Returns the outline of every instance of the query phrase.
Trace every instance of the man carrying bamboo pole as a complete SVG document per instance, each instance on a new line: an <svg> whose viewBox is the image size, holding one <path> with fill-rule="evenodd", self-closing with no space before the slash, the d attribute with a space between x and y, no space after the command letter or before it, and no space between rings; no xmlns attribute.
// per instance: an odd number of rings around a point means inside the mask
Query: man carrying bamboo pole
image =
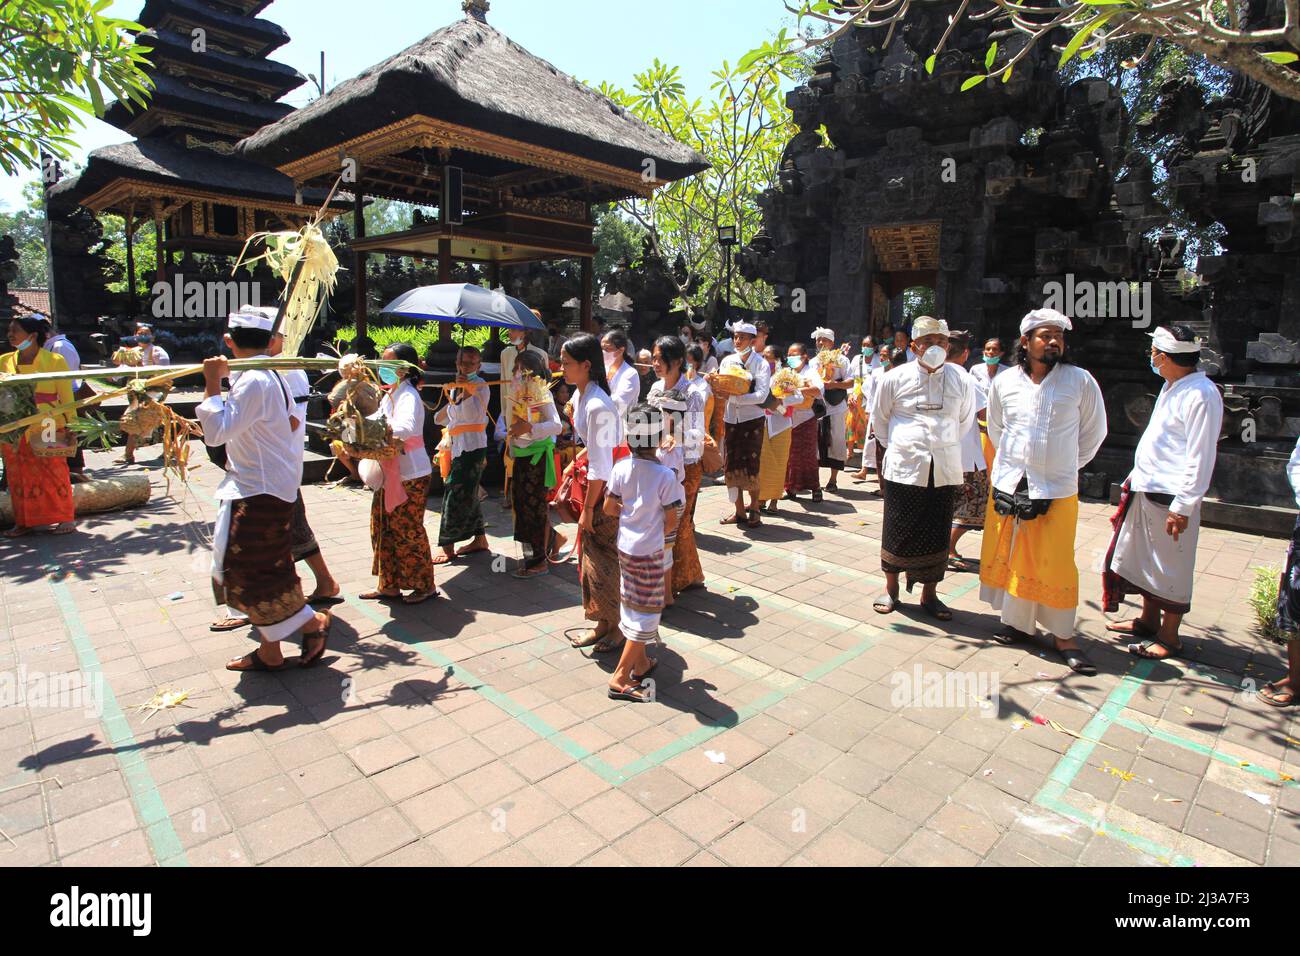
<svg viewBox="0 0 1300 956"><path fill-rule="evenodd" d="M330 624L329 612L315 612L306 603L293 561L291 523L301 480L301 444L297 447L292 418L295 408L288 387L276 371L257 369L232 374L224 356L204 360L205 398L196 411L208 445L226 445L228 470L216 493L219 509L213 535L213 583L217 602L243 612L260 632L262 643L255 651L227 663L227 670L279 670L286 666L279 642L302 631L303 652L299 666L312 666L325 654ZM275 319L260 310L247 309L230 315L226 343L240 360L267 354ZM222 396L222 380L230 376L229 394Z"/></svg>

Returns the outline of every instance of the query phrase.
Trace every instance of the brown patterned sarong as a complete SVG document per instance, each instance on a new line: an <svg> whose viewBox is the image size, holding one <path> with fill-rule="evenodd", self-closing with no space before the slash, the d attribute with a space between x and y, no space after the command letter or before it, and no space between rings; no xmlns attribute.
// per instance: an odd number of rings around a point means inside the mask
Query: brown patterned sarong
<svg viewBox="0 0 1300 956"><path fill-rule="evenodd" d="M545 562L548 542L548 509L547 498L548 490L545 485L545 460L540 456L535 463L526 458L515 460L513 477L511 483L511 498L514 517L514 531L513 538L523 546L525 553L525 567L532 568Z"/></svg>
<svg viewBox="0 0 1300 956"><path fill-rule="evenodd" d="M475 538L485 533L485 526L479 494L479 486L486 463L487 449L483 448L471 451L464 451L454 459L450 471L444 482L444 491L438 545L443 548Z"/></svg>
<svg viewBox="0 0 1300 956"><path fill-rule="evenodd" d="M303 561L312 557L319 553L320 549L306 515L304 500L300 490L298 496L294 503L291 521L291 551L294 562Z"/></svg>
<svg viewBox="0 0 1300 956"><path fill-rule="evenodd" d="M704 583L704 575L695 540L694 517L697 500L702 481L703 471L700 463L686 464L684 483L685 504L679 522L676 541L672 549L672 593L676 594L692 586Z"/></svg>
<svg viewBox="0 0 1300 956"><path fill-rule="evenodd" d="M370 526L373 556L372 571L378 578L378 589L383 590L407 589L422 593L435 590L435 569L424 524L426 499L430 477L426 476L402 482L408 500L390 512L385 511L383 489L376 490L372 502Z"/></svg>
<svg viewBox="0 0 1300 956"><path fill-rule="evenodd" d="M982 530L985 522L985 512L989 501L990 489L987 471L970 471L964 473L963 485L958 490L954 511L953 524L957 527L972 530Z"/></svg>
<svg viewBox="0 0 1300 956"><path fill-rule="evenodd" d="M937 583L943 579L948 555L956 486L933 487L933 464L927 488L897 483L882 478L884 499L881 556L882 570L889 573L906 573L908 583Z"/></svg>
<svg viewBox="0 0 1300 956"><path fill-rule="evenodd" d="M733 424L725 423L725 483L727 488L735 488L745 492L757 493L763 438L766 428L765 419L761 417L751 421Z"/></svg>
<svg viewBox="0 0 1300 956"><path fill-rule="evenodd" d="M792 493L820 490L819 461L819 421L814 417L795 427L792 431L790 450L785 482L786 491Z"/></svg>
<svg viewBox="0 0 1300 956"><path fill-rule="evenodd" d="M233 501L227 542L222 561L222 585L213 584L217 602L244 613L254 626L270 626L286 621L302 610L306 603L291 551L293 511L296 504L265 494Z"/></svg>
<svg viewBox="0 0 1300 956"><path fill-rule="evenodd" d="M618 519L605 514L602 505L597 502L593 515L593 530L581 532L580 577L585 618L589 620L616 623L620 616L620 567L617 546Z"/></svg>

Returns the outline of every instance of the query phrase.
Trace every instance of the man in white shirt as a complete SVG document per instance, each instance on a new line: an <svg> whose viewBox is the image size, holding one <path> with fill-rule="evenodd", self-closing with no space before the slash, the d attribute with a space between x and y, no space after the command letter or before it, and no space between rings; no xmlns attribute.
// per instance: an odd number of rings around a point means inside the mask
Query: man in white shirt
<svg viewBox="0 0 1300 956"><path fill-rule="evenodd" d="M757 329L751 323L737 323L732 330L736 351L725 356L716 374L708 377L713 382L728 369L735 367L743 368L751 378L751 387L747 393L727 396L724 415L725 477L729 498L735 507L735 513L722 519L722 524L744 524L752 528L760 526L758 491L758 477L763 438L766 425L763 404L769 394L771 372L766 360L754 346L757 339ZM749 507L744 506L746 492L750 497Z"/></svg>
<svg viewBox="0 0 1300 956"><path fill-rule="evenodd" d="M1134 467L1125 483L1103 575L1103 611L1114 613L1128 593L1142 596L1142 615L1134 620L1108 624L1106 630L1142 639L1128 647L1131 653L1149 659L1162 659L1182 652L1178 626L1191 605L1201 505L1213 476L1224 406L1218 389L1198 367L1201 344L1190 327L1178 325L1159 329L1152 335L1151 368L1165 380L1135 454Z"/></svg>
<svg viewBox="0 0 1300 956"><path fill-rule="evenodd" d="M827 407L827 415L820 421L819 438L820 467L830 468L830 476L824 487L827 492L838 492L837 478L847 459L847 430L848 396L853 383L848 359L835 348L835 335L829 328L818 328L811 334L817 351L811 364L822 375L825 391L823 399ZM830 353L830 362L824 367L820 357L825 353Z"/></svg>
<svg viewBox="0 0 1300 956"><path fill-rule="evenodd" d="M278 670L287 666L279 642L301 631L304 651L298 666L310 666L318 662L326 650L330 623L329 612L313 612L304 597L291 552L293 511L301 483L302 447L296 436L293 398L283 378L275 371L259 370L231 373L224 355L204 361L205 398L196 411L207 445L226 445L227 471L217 490L218 514L213 534L212 577L217 602L243 612L259 630L262 643L255 651L227 663L229 671ZM266 355L275 318L253 308L231 314L226 342L237 359ZM230 391L223 397L221 380L230 377Z"/></svg>
<svg viewBox="0 0 1300 956"><path fill-rule="evenodd" d="M999 612L1004 626L995 639L1008 645L1031 636L1039 624L1054 637L1056 649L1071 669L1086 676L1097 672L1073 635L1078 599L1078 572L1073 558L1078 516L1078 472L1093 459L1107 434L1104 400L1096 380L1086 371L1068 362L1064 333L1073 327L1069 318L1054 309L1038 309L1027 314L1021 323L1017 365L996 375L988 399L988 437L996 449L991 478L995 498L986 514L980 566L981 598Z"/></svg>
<svg viewBox="0 0 1300 956"><path fill-rule="evenodd" d="M1276 708L1291 707L1295 702L1295 689L1300 686L1300 515L1297 515L1283 571L1280 577L1275 622L1278 643L1286 643L1288 659L1288 671L1285 677L1265 684L1257 693L1257 699ZM1300 506L1300 440L1298 440L1288 463L1287 475L1298 506Z"/></svg>
<svg viewBox="0 0 1300 956"><path fill-rule="evenodd" d="M963 370L946 363L949 331L945 321L923 316L914 321L912 346L918 361L904 363L883 375L870 412L877 440L885 447L883 462L884 523L882 529L881 566L886 578L886 592L876 599L872 608L882 614L895 611L899 597L899 575L906 572L909 593L917 582L923 585L920 605L928 616L943 621L952 620L952 611L937 598L937 583L944 578L955 495L962 484L961 438L973 425L975 414L974 387Z"/></svg>
<svg viewBox="0 0 1300 956"><path fill-rule="evenodd" d="M962 440L962 456L963 484L957 495L954 511L948 562L949 571L968 572L973 568L962 558L957 549L959 540L968 530L983 530L989 494L987 467L981 445L981 435L978 423L985 413L987 405L988 385L987 378L982 381L969 372L965 372L972 381L976 400L976 426L966 431ZM969 333L955 331L950 337L947 362L964 371L970 348Z"/></svg>

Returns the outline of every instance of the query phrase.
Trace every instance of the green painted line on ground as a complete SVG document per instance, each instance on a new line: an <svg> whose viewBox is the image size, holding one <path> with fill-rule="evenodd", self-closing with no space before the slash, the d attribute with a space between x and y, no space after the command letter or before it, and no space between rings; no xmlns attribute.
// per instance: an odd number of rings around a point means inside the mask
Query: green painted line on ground
<svg viewBox="0 0 1300 956"><path fill-rule="evenodd" d="M1285 787L1300 788L1300 782L1293 780L1284 780L1278 773L1249 763L1211 747L1164 730L1146 725L1134 719L1120 716L1115 718L1114 722L1126 728L1203 755L1235 768L1264 778Z"/></svg>
<svg viewBox="0 0 1300 956"><path fill-rule="evenodd" d="M102 705L101 723L125 778L136 812L143 822L156 861L162 866L189 866L183 845L177 835L163 800L132 730L103 671L97 652L83 625L74 600L66 585L61 582L50 582L84 675L98 678L101 683Z"/></svg>

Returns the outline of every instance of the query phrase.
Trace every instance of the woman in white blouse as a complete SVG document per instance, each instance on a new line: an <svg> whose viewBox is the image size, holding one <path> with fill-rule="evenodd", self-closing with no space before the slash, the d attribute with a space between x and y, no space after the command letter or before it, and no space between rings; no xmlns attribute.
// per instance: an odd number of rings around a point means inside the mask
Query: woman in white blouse
<svg viewBox="0 0 1300 956"><path fill-rule="evenodd" d="M401 599L407 604L418 604L438 594L430 545L424 523L426 499L433 466L423 440L425 409L416 385L422 378L418 353L408 344L395 344L386 349L381 358L401 360L414 366L403 373L384 369L380 374L385 393L374 417L383 416L391 427L395 439L402 446L397 456L383 462L384 482L374 493L371 512L372 573L378 576L378 588L358 596L364 600Z"/></svg>
<svg viewBox="0 0 1300 956"><path fill-rule="evenodd" d="M609 394L601 345L594 335L581 334L568 340L562 350L561 362L565 380L576 392L573 402L573 422L575 435L585 446L579 457L587 462L587 484L580 521L580 573L584 614L595 626L570 641L575 648L593 647L594 652L608 652L621 648L622 640L618 627L620 612L620 566L617 545L618 519L606 514L602 506L606 484L610 478L614 460L627 454L623 429L623 417Z"/></svg>
<svg viewBox="0 0 1300 956"><path fill-rule="evenodd" d="M524 563L512 573L515 578L530 578L549 573L548 556L555 557L567 539L550 528L548 512L548 491L557 485L555 450L556 439L564 428L551 393L547 391L546 402L528 406L526 419L514 415L511 409L502 409L502 415L507 416L510 453L514 463L510 490L514 517L514 537L524 551ZM533 375L545 382L550 380L549 367L534 352L524 352L519 355L514 366L513 394L522 394L526 375Z"/></svg>
<svg viewBox="0 0 1300 956"><path fill-rule="evenodd" d="M679 337L665 336L656 341L652 362L657 379L651 387L647 401L666 410L673 418L675 429L680 423L680 430L673 433L675 449L681 455L684 504L671 553L670 600L683 590L704 586L704 576L695 541L693 517L703 475L701 463L705 433L704 423L705 392L684 377L686 351ZM660 462L671 467L670 461L661 454ZM673 396L666 402L663 396Z"/></svg>
<svg viewBox="0 0 1300 956"><path fill-rule="evenodd" d="M603 354L605 377L608 384L608 392L621 417L626 420L627 411L639 401L641 383L639 375L629 356L629 342L626 334L618 330L612 330L605 333L600 343Z"/></svg>

